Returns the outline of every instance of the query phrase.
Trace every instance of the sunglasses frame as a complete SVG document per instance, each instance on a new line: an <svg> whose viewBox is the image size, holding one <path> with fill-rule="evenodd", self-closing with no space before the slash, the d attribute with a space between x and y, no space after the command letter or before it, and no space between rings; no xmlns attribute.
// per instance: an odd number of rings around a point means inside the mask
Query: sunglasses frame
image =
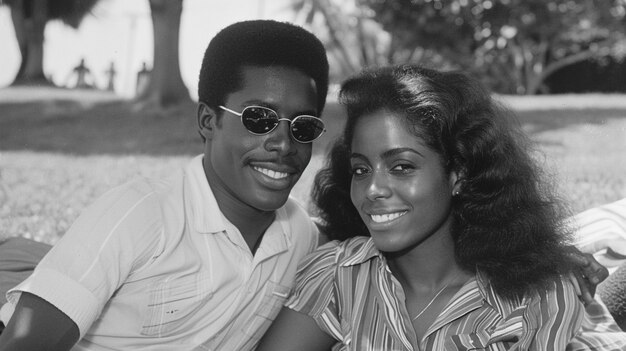
<svg viewBox="0 0 626 351"><path fill-rule="evenodd" d="M260 106L256 105L246 106L241 112L237 112L224 106L220 105L218 107L223 110L231 113L239 117L244 128L250 133L254 135L264 135L269 134L275 130L278 126L281 120L287 121L289 124L289 129L290 135L296 142L304 144L312 143L314 141L318 139L323 135L326 130L324 121L321 118L309 115L299 115L292 119L284 118L280 118L277 112L270 108L264 106ZM268 131L263 133L258 133L254 132L247 128L243 120L243 115L246 110L251 108L258 108L268 110L274 113L278 117L275 126ZM294 121L301 117L312 118L317 120L321 123L322 129L319 135L315 138L309 141L303 141L299 140L294 136L292 128Z"/></svg>

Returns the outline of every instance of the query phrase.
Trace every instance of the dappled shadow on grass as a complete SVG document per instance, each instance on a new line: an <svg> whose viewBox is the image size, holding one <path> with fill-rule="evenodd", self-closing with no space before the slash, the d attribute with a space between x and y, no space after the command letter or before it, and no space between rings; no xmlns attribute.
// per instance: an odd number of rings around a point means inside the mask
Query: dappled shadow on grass
<svg viewBox="0 0 626 351"><path fill-rule="evenodd" d="M103 102L87 105L71 100L51 100L47 101L34 101L23 103L0 102L0 110L4 112L0 118L0 150L24 150L54 152L80 155L97 154L126 154L169 155L198 154L202 150L200 138L195 130L195 104L191 103L164 110L138 110L132 102L123 100Z"/></svg>
<svg viewBox="0 0 626 351"><path fill-rule="evenodd" d="M194 155L203 152L202 141L197 131L196 120L197 103L192 102L163 110L139 110L135 104L127 100L106 101L87 104L78 100L64 99L51 99L15 102L0 101L0 150L13 151L40 151L80 155L104 154L179 155ZM327 132L314 146L314 155L325 154L328 143L338 135L343 126L343 118L337 105L330 102L324 114L333 115L327 118Z"/></svg>

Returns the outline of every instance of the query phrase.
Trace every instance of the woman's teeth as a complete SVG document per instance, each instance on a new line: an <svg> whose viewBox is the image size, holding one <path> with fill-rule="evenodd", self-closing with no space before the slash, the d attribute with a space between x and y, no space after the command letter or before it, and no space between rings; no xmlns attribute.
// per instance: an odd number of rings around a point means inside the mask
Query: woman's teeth
<svg viewBox="0 0 626 351"><path fill-rule="evenodd" d="M375 222L378 223L387 222L395 219L407 213L407 211L401 211L403 212L398 212L386 214L378 215L370 215L371 219Z"/></svg>

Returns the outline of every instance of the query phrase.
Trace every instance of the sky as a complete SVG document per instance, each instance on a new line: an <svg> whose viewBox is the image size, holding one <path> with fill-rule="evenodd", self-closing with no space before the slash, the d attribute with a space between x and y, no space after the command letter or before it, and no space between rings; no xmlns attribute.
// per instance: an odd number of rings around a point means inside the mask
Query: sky
<svg viewBox="0 0 626 351"><path fill-rule="evenodd" d="M58 85L70 84L72 70L83 57L87 66L93 74L98 86L105 87L108 81L106 72L113 61L117 73L115 83L116 94L129 97L134 94L137 74L145 61L150 68L152 61L152 28L148 0L102 0L93 11L92 15L88 15L77 31L59 21L49 22L46 29L44 47L44 71ZM180 32L180 57L181 75L193 98L197 98L196 89L198 73L204 51L210 40L220 29L230 24L241 20L261 18L289 21L296 21L296 15L287 7L290 0L184 0ZM0 77L0 88L5 87L11 83L19 67L20 56L9 11L6 6L0 6L0 13Z"/></svg>

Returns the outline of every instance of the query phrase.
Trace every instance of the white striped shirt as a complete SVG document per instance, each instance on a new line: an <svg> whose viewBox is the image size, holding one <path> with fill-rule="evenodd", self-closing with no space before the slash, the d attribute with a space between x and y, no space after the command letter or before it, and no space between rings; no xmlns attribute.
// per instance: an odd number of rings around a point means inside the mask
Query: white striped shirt
<svg viewBox="0 0 626 351"><path fill-rule="evenodd" d="M626 260L623 255L626 255L626 198L617 201L592 208L582 212L572 217L572 223L577 229L575 233L575 245L583 252L593 254L598 262L608 268L611 273L615 271L620 266L626 264Z"/></svg>
<svg viewBox="0 0 626 351"><path fill-rule="evenodd" d="M253 257L238 229L222 214L206 178L202 165L202 156L198 156L182 171L167 180L137 180L112 190L83 212L71 228L42 260L29 278L9 292L9 301L15 304L22 291L37 295L55 306L73 320L79 328L81 339L72 350L147 350L152 351L169 350L251 350L278 313L294 285L297 263L317 246L317 230L304 209L291 199L276 212L276 219L266 231L258 249Z"/></svg>
<svg viewBox="0 0 626 351"><path fill-rule="evenodd" d="M341 243L336 241L328 243L306 258L299 268L296 288L286 307L306 314L315 319L319 327L338 341L332 350L470 350L566 350L567 345L579 336L584 318L584 309L577 296L571 283L567 280L556 282L552 289L541 294L515 301L506 300L496 294L486 278L479 273L464 284L444 309L419 342L412 326L411 320L405 306L402 287L389 270L385 258L374 246L370 238L358 237ZM613 345L617 348L593 348L593 344L602 346L602 334L598 332L599 341L589 339L580 341L575 347L582 347L586 341L592 345L587 350L622 350L626 343L619 343L625 333L617 333L616 343L608 342L603 345Z"/></svg>

